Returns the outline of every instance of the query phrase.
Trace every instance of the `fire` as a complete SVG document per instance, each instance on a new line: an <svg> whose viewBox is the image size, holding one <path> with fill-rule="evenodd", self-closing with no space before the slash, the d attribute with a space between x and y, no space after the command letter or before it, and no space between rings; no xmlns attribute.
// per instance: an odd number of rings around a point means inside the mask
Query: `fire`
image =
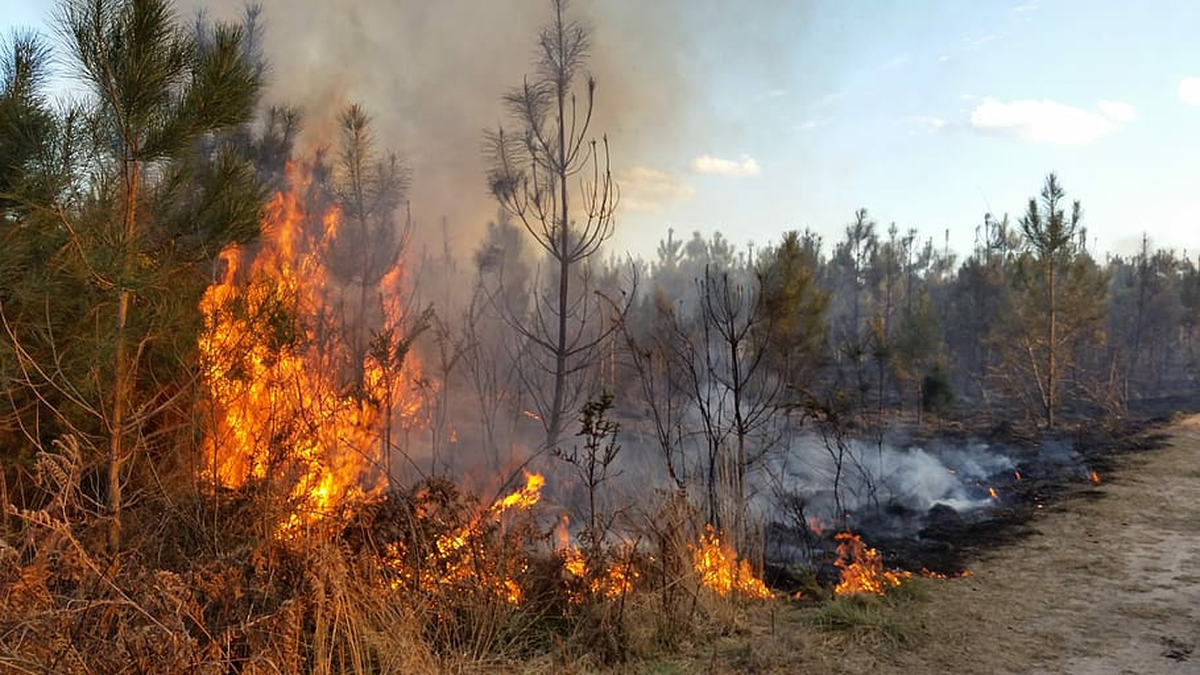
<svg viewBox="0 0 1200 675"><path fill-rule="evenodd" d="M835 534L835 540L839 541L837 553L838 557L834 564L842 570L841 579L834 589L836 595L846 595L860 593L868 593L881 595L889 588L897 586L904 580L912 577L911 572L884 570L881 557L876 549L867 547L860 537L849 532Z"/></svg>
<svg viewBox="0 0 1200 675"><path fill-rule="evenodd" d="M1096 470L1092 470L1090 476L1091 483L1098 484L1102 481Z"/></svg>
<svg viewBox="0 0 1200 675"><path fill-rule="evenodd" d="M813 516L809 516L806 520L806 524L808 531L817 537L823 537L828 527L824 521L817 517Z"/></svg>
<svg viewBox="0 0 1200 675"><path fill-rule="evenodd" d="M992 500L998 500L998 493L994 487L988 487L988 492Z"/></svg>
<svg viewBox="0 0 1200 675"><path fill-rule="evenodd" d="M1015 469L1014 473L1016 482L1017 481L1021 481L1022 479L1022 475L1020 471Z"/></svg>
<svg viewBox="0 0 1200 675"><path fill-rule="evenodd" d="M384 552L383 563L395 576L392 586L410 585L428 593L446 590L469 588L491 593L514 605L523 602L523 592L513 573L524 572L524 564L518 561L499 561L488 555L487 531L501 521L502 516L511 511L522 511L530 509L540 501L540 493L545 481L541 474L526 474L526 484L509 495L496 499L490 507L479 512L465 524L438 537L432 550L426 551L417 562L409 559L408 552L402 543L390 543Z"/></svg>
<svg viewBox="0 0 1200 675"><path fill-rule="evenodd" d="M957 578L968 578L972 576L971 570L963 570L958 573L949 575L922 568L920 572L920 576L926 578L938 580L947 580Z"/></svg>
<svg viewBox="0 0 1200 675"><path fill-rule="evenodd" d="M540 473L526 474L526 486L504 497L497 499L491 507L490 511L497 516L510 509L527 509L537 504L540 499L540 492L546 480Z"/></svg>
<svg viewBox="0 0 1200 675"><path fill-rule="evenodd" d="M404 317L393 299L403 283L403 272L397 264L371 289L336 279L331 270L342 217L337 207L313 208L309 176L295 166L288 166L289 190L277 193L266 208L258 252L233 246L220 253L225 272L207 290L199 303L206 322L199 340L202 377L211 406L209 434L205 441L205 478L215 486L238 488L252 481L267 480L289 492L294 509L282 530L289 531L315 521L341 501L376 493L387 482L388 428L413 422L421 402L410 386L420 374L412 354L397 356L369 346L365 334L390 335L404 328Z"/></svg>
<svg viewBox="0 0 1200 675"><path fill-rule="evenodd" d="M732 546L721 538L712 525L706 525L705 532L701 533L698 545L693 548L693 565L701 583L723 597L736 593L759 599L771 599L773 596L762 580L755 576L748 562L744 559L739 561Z"/></svg>
<svg viewBox="0 0 1200 675"><path fill-rule="evenodd" d="M556 554L562 558L564 571L573 579L582 581L586 588L586 592L568 589L568 598L575 603L583 602L589 593L593 596L601 596L612 599L632 592L634 584L641 576L630 562L618 562L605 566L601 569L593 569L583 552L571 543L571 537L569 531L569 516L561 513L553 529ZM627 561L632 560L632 550L626 548L624 557Z"/></svg>
<svg viewBox="0 0 1200 675"><path fill-rule="evenodd" d="M563 557L563 569L575 579L587 580L587 587L592 595L613 599L632 592L634 583L641 577L638 571L628 564L618 563L606 566L601 570L593 570L579 549L570 546L560 552ZM581 595L571 595L571 601L578 603L585 598Z"/></svg>

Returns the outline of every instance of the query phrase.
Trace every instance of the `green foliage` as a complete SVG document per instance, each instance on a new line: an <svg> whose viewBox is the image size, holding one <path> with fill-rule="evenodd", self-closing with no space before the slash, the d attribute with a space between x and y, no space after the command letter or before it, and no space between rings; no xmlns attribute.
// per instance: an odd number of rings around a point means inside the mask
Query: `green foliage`
<svg viewBox="0 0 1200 675"><path fill-rule="evenodd" d="M608 526L608 520L600 511L600 486L615 475L610 470L621 450L616 437L621 426L609 417L613 404L613 395L605 390L598 398L587 401L582 408L580 418L580 430L576 435L583 440L584 445L582 449L575 447L568 451L560 448L554 450L555 455L575 468L583 483L588 504L587 525L584 535L584 553L591 563L600 562L603 556L602 545ZM597 570L601 567L593 565Z"/></svg>
<svg viewBox="0 0 1200 675"><path fill-rule="evenodd" d="M1048 427L1054 427L1065 383L1084 350L1105 342L1104 324L1108 286L1108 278L1075 239L1086 236L1079 227L1082 211L1078 202L1074 203L1069 217L1060 205L1065 194L1053 173L1046 177L1040 203L1032 198L1021 224L1027 250L1017 258L1012 279L1012 299L990 337L1000 357L1000 374L1005 389L1024 402L1030 413L1042 417Z"/></svg>
<svg viewBox="0 0 1200 675"><path fill-rule="evenodd" d="M242 29L235 26L179 23L166 0L71 0L61 3L58 16L68 72L88 86L90 96L76 105L52 110L43 100L44 68L53 55L31 36L18 36L7 62L0 108L0 210L4 253L0 255L0 299L7 328L0 336L0 358L15 370L6 386L0 433L20 431L35 448L68 431L80 439L88 467L107 461L109 512L116 515L126 467L148 468L138 457L178 461L176 434L192 433L177 425L192 414L180 406L194 377L196 338L203 322L196 307L220 249L257 237L263 197L240 125L251 119L260 84L256 70L244 58Z"/></svg>
<svg viewBox="0 0 1200 675"><path fill-rule="evenodd" d="M764 256L766 261L762 276L762 304L767 326L764 346L772 367L794 388L802 388L815 373L821 361L827 338L824 316L829 303L829 296L816 285L815 275L819 264L819 239L809 231L802 235L792 230L785 234L780 244Z"/></svg>

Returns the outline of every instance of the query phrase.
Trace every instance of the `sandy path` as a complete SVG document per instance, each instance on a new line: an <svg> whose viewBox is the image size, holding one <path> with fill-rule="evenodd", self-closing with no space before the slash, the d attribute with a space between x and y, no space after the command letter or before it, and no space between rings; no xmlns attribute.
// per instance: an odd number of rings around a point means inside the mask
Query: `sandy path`
<svg viewBox="0 0 1200 675"><path fill-rule="evenodd" d="M1014 545L997 550L972 566L973 577L935 585L928 600L915 612L931 638L913 651L898 651L882 670L910 673L923 672L1129 674L1185 673L1200 672L1200 416L1193 416L1171 428L1164 447L1118 458L1116 467L1098 488L1097 499L1075 498L1040 512L1031 524L1035 533Z"/></svg>

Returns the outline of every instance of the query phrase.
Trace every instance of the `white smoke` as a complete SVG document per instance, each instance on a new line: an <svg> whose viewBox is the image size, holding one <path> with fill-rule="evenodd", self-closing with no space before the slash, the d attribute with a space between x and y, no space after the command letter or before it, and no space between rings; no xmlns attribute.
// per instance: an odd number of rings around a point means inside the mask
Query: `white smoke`
<svg viewBox="0 0 1200 675"><path fill-rule="evenodd" d="M764 471L773 494L763 496L769 500L784 495L802 500L807 514L828 523L840 521L840 516L898 507L919 516L940 503L962 513L994 503L988 492L988 480L1016 469L1014 460L994 446L983 443L956 445L940 444L934 447L900 446L849 439L839 445L814 434L802 434L794 437L788 447L769 461Z"/></svg>

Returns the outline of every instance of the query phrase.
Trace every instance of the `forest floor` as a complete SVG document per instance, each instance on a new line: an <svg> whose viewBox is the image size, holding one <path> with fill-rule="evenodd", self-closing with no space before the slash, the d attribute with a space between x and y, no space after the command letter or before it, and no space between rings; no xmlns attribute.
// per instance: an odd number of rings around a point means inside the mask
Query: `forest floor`
<svg viewBox="0 0 1200 675"><path fill-rule="evenodd" d="M971 577L939 581L922 579L902 598L863 602L842 627L833 631L816 625L829 615L829 606L790 602L769 608L744 608L738 624L723 637L692 646L686 656L626 665L631 673L889 673L916 675L955 672L994 673L1153 674L1200 672L1200 603L1200 415L1192 415L1165 428L1165 437L1151 448L1110 455L1101 484L1078 490L1034 513L1023 536L981 553L970 563Z"/></svg>

